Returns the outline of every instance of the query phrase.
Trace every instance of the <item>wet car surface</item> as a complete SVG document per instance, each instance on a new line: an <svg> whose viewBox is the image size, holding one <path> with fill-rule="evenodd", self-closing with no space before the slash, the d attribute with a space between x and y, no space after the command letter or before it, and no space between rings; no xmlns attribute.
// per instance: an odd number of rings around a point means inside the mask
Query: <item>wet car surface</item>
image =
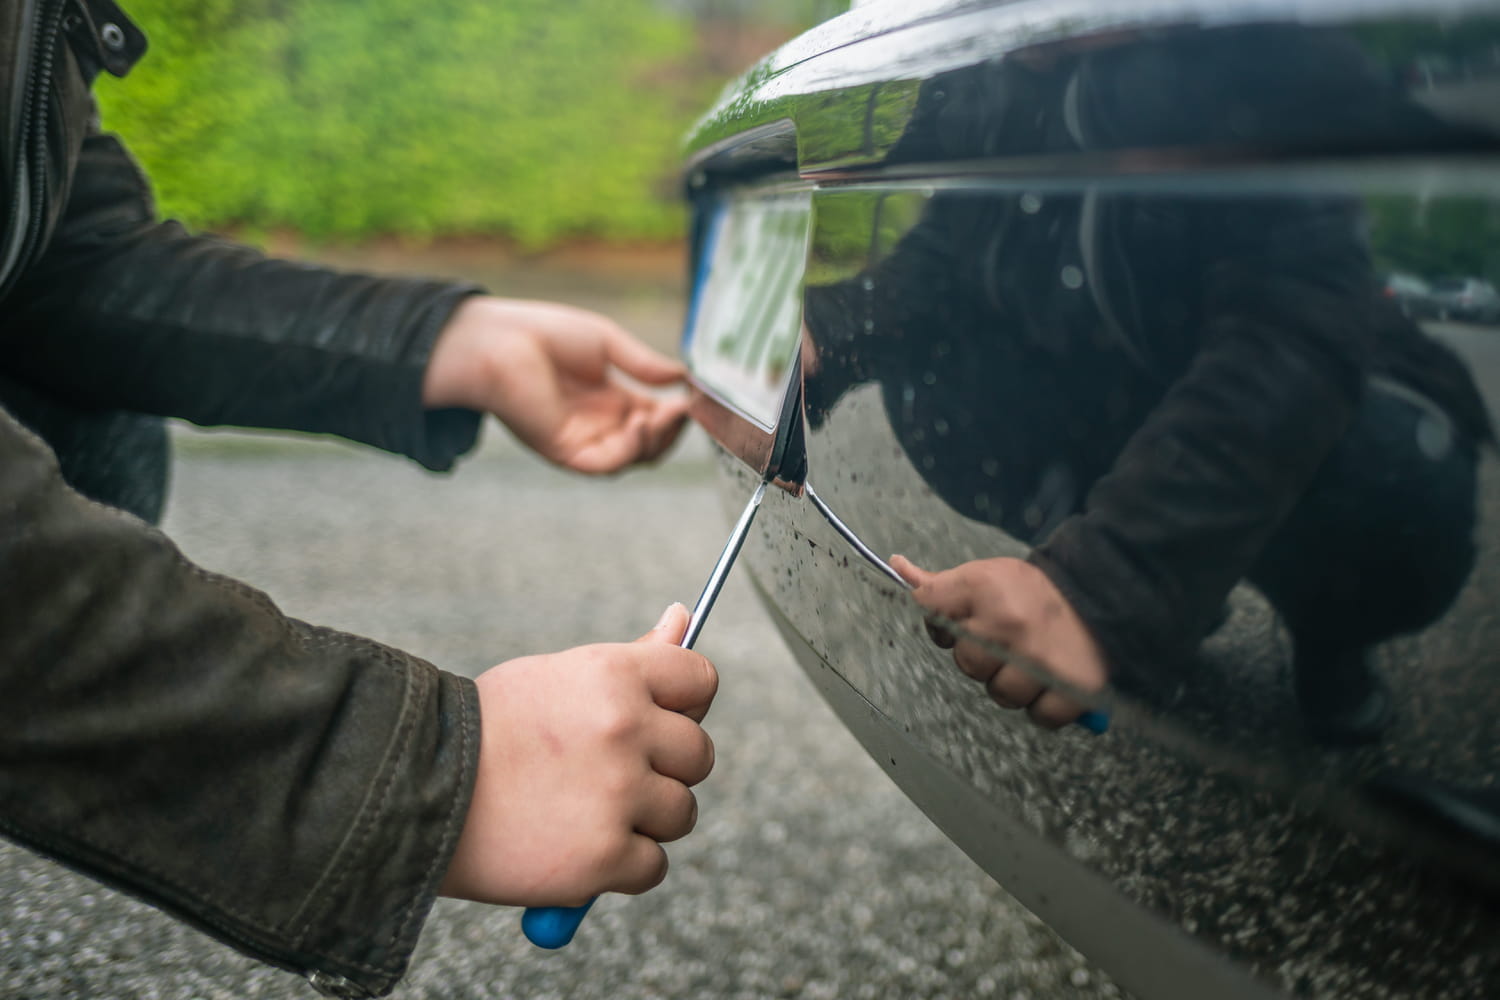
<svg viewBox="0 0 1500 1000"><path fill-rule="evenodd" d="M862 5L777 52L722 97L691 141L688 188L696 211L696 289L685 350L698 387L694 413L719 441L725 508L737 508L765 475L776 479L743 557L789 645L837 714L904 791L993 877L1140 996L1491 996L1500 985L1500 713L1494 407L1500 398L1500 356L1485 322L1400 308L1385 277L1500 270L1500 7L1494 4L1330 3L947 3ZM1080 696L1112 716L1110 733L1044 732L992 704L927 637L921 611L878 561L897 551L932 569L1009 555L1042 567L1074 604L1114 666L1108 693Z"/></svg>

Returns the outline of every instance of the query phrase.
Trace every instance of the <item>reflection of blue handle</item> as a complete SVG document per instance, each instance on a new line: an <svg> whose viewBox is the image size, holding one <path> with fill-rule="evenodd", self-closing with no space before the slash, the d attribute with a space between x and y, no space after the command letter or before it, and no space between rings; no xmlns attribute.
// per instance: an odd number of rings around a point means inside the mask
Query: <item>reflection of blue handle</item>
<svg viewBox="0 0 1500 1000"><path fill-rule="evenodd" d="M578 907L542 907L526 908L522 918L522 929L527 939L536 946L547 949L559 949L571 941L583 918L598 897Z"/></svg>
<svg viewBox="0 0 1500 1000"><path fill-rule="evenodd" d="M1075 724L1097 735L1102 734L1108 731L1110 723L1109 715L1105 712L1091 710L1084 713L1075 720Z"/></svg>

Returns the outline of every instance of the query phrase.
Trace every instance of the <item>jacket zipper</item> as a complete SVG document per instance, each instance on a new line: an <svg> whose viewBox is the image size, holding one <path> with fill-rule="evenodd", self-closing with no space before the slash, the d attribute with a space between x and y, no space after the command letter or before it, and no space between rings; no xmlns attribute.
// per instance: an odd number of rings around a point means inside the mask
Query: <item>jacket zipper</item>
<svg viewBox="0 0 1500 1000"><path fill-rule="evenodd" d="M67 0L41 0L41 10L30 49L32 60L17 134L19 139L13 166L16 183L12 204L12 228L23 198L28 198L26 227L8 273L0 276L0 298L8 292L23 269L39 237L47 216L46 195L46 117L39 105L43 102L46 86L51 77L55 59L56 41ZM13 248L7 245L0 259L9 256ZM22 190L28 182L30 190Z"/></svg>

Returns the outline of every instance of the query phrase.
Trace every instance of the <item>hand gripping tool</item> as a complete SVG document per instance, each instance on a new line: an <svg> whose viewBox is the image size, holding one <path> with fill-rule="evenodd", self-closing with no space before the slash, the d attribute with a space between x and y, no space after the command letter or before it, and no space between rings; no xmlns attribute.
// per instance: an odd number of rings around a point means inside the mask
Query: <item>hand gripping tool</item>
<svg viewBox="0 0 1500 1000"><path fill-rule="evenodd" d="M755 515L765 495L767 483L763 478L739 518L694 607L681 646L687 649L693 648L708 615L747 536ZM561 948L570 942L584 917L595 900L576 907L535 907L526 909L522 918L523 933L534 945L547 949Z"/></svg>

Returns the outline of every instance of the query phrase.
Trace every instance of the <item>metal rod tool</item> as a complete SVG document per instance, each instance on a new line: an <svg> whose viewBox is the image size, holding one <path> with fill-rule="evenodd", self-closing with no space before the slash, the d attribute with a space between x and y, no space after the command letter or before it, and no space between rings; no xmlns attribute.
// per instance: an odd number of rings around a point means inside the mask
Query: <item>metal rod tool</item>
<svg viewBox="0 0 1500 1000"><path fill-rule="evenodd" d="M755 515L766 493L767 482L762 479L736 523L695 604L681 646L689 650L693 647L747 536ZM522 917L523 934L536 946L547 949L559 949L570 942L586 914L596 898L578 907L528 907Z"/></svg>

